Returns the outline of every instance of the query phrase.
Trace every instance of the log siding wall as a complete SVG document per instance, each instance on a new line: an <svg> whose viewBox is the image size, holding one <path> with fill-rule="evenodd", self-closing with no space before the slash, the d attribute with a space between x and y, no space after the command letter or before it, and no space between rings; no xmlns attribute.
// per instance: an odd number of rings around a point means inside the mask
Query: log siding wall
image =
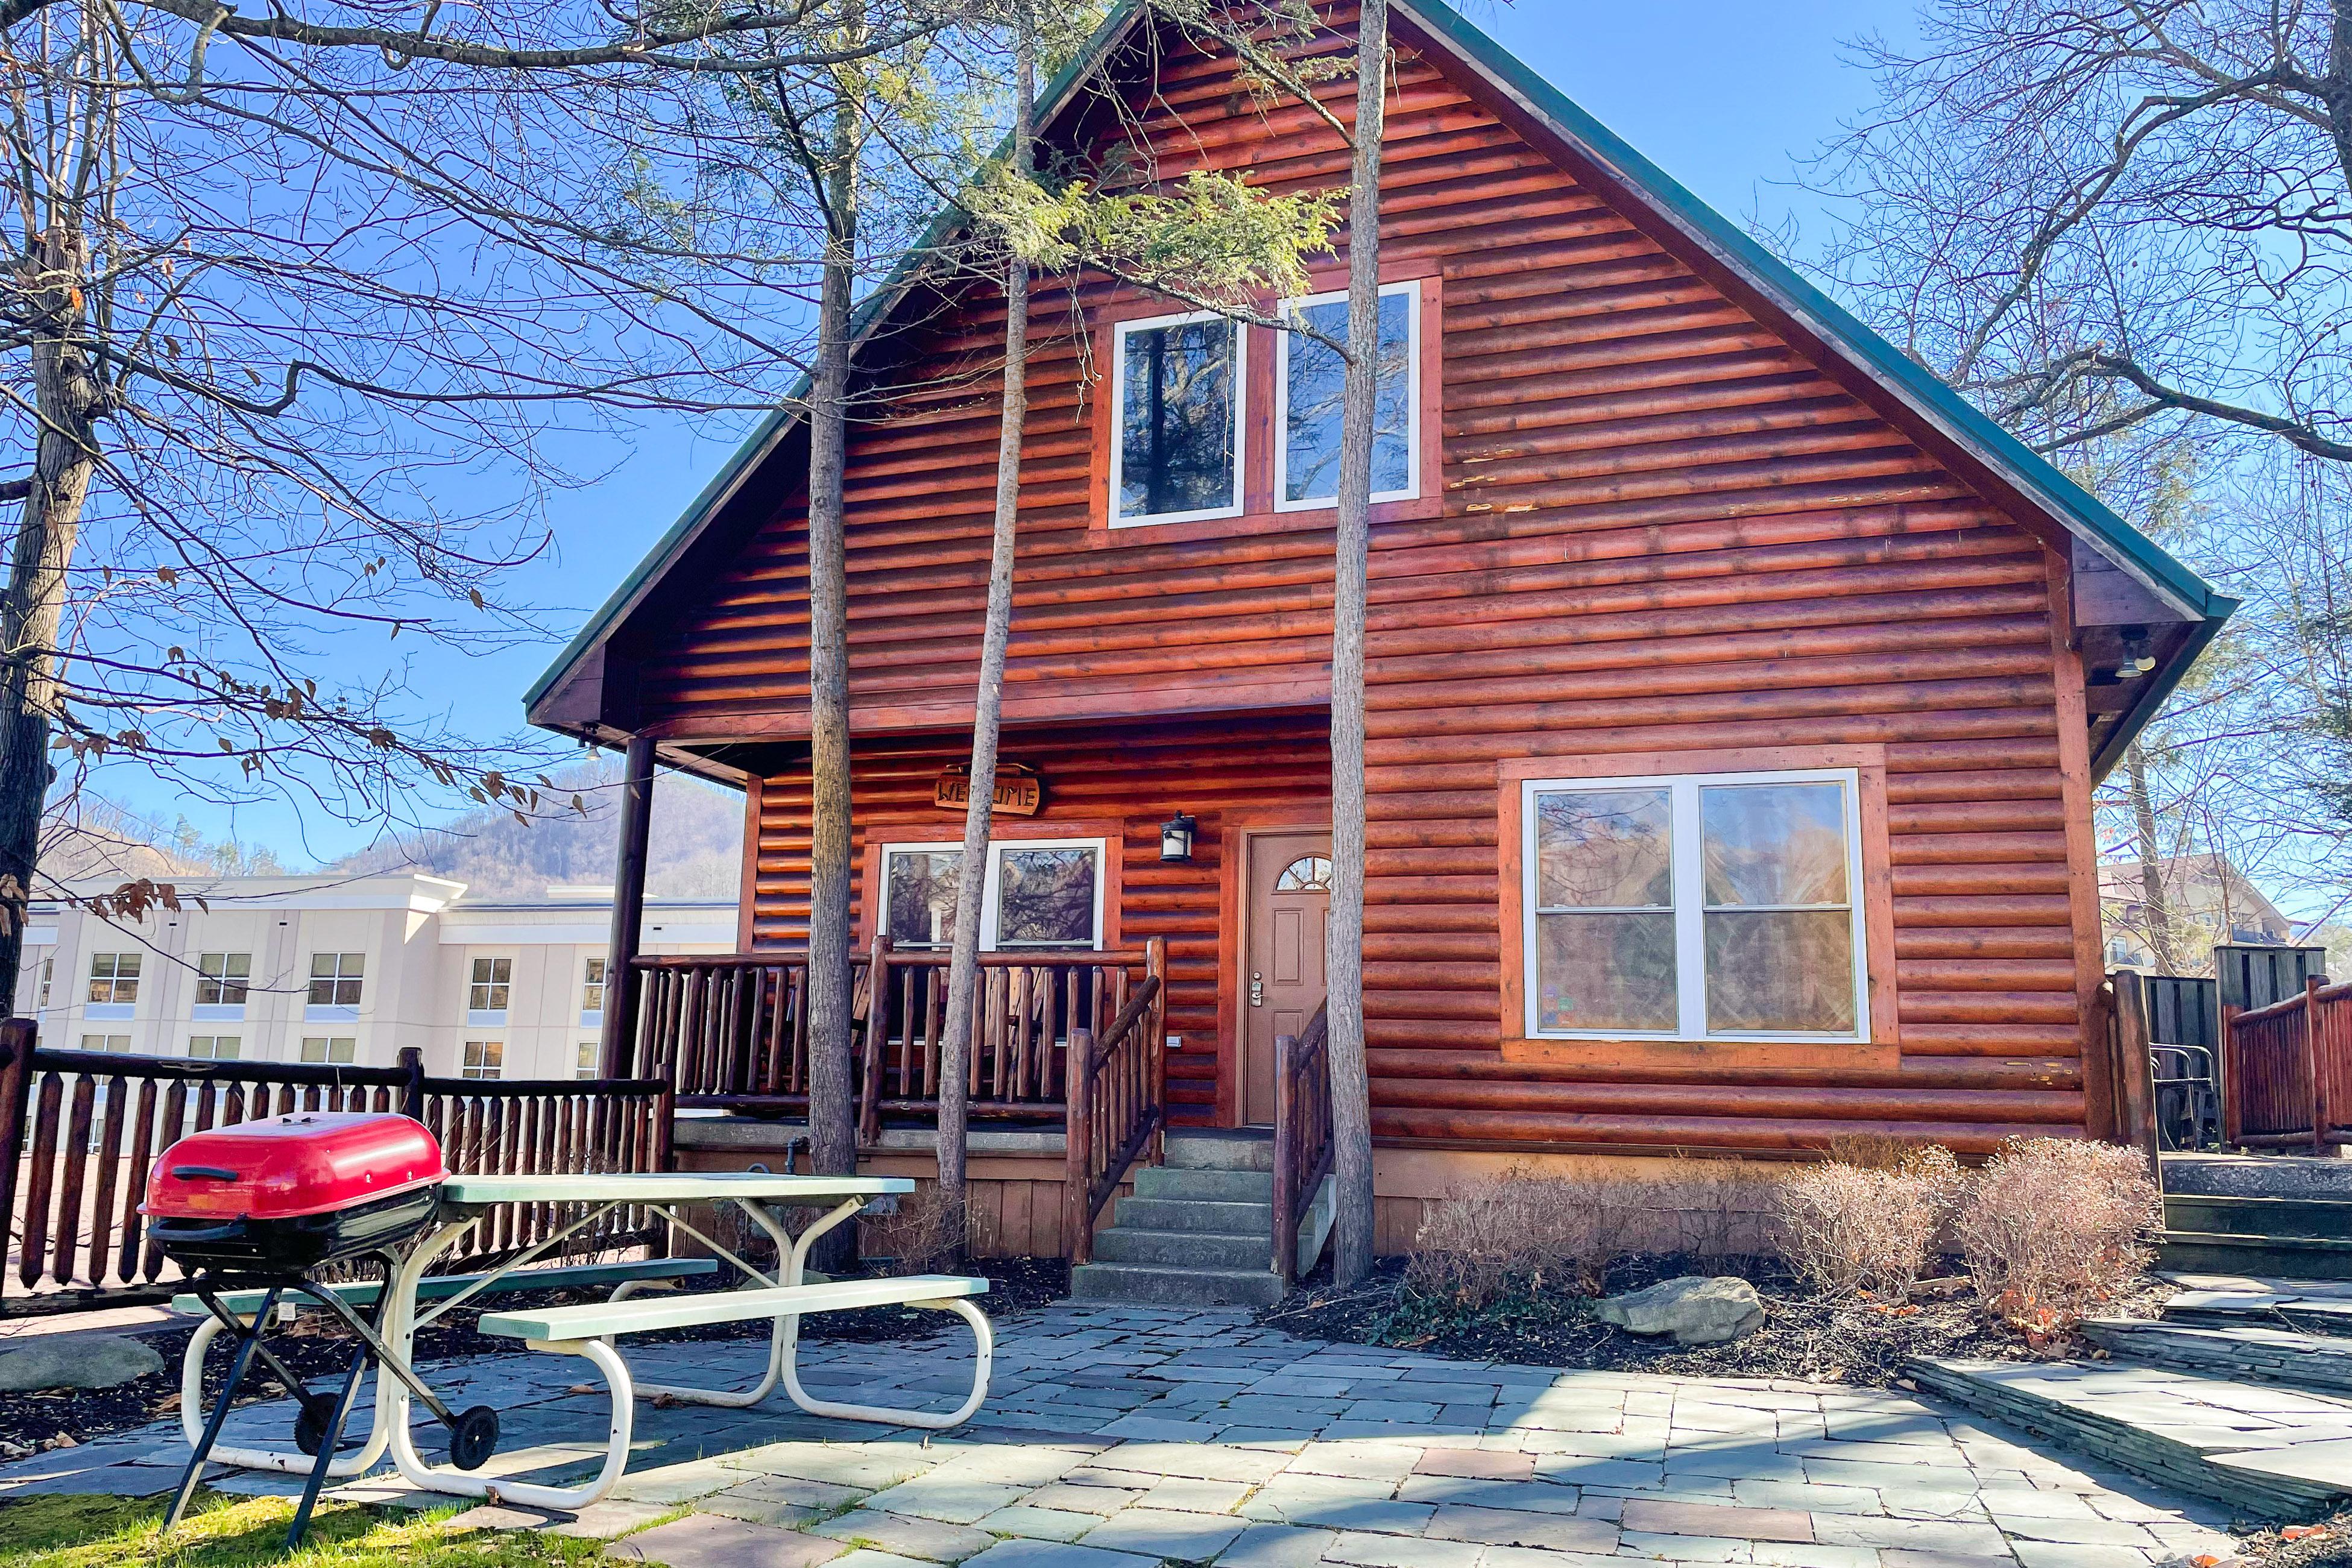
<svg viewBox="0 0 2352 1568"><path fill-rule="evenodd" d="M2060 674L2079 681L2052 614L2066 560L1409 49L1401 62L1384 177L1383 256L1442 288L1443 515L1375 526L1368 652L1370 814L1366 979L1377 1133L1390 1139L1767 1151L1818 1145L1840 1130L1900 1130L1980 1151L2011 1134L2081 1129L2086 1114L2081 1057L2086 832L2068 833L2081 744L2061 734ZM1902 1053L1897 1066L1558 1068L1501 1057L1496 772L1505 760L1653 751L1859 745L1885 748L1895 948ZM1221 806L1325 797L1320 720L1248 718L1155 727L1149 716L1318 704L1328 688L1328 515L1286 514L1254 530L1090 529L1104 503L1070 299L1041 293L1035 314L1017 605L1006 690L1011 721L1007 757L1040 766L1055 812L1128 821L1126 938L1170 936L1183 1103L1196 1117L1214 1103L1192 1039L1216 1030L1216 814ZM951 831L927 800L938 764L963 755L984 585L996 393L984 364L1002 319L982 295L896 340L925 384L893 395L852 436L848 487L859 831L877 841L911 814ZM642 658L646 723L669 737L746 739L805 733L804 539L797 495L779 490L773 517ZM1170 43L1157 98L1133 106L1168 177L1206 164L1291 190L1344 183L1345 153L1306 111L1250 106L1223 67ZM804 913L805 766L779 762L759 794L754 940L793 941ZM1180 806L1204 820L1202 863L1161 869L1152 829ZM1114 295L1088 280L1076 302L1100 309Z"/></svg>

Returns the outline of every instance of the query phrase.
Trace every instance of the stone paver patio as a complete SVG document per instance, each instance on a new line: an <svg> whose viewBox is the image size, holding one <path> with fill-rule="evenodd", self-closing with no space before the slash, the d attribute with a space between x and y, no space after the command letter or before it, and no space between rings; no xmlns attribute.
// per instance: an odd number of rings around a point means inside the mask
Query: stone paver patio
<svg viewBox="0 0 2352 1568"><path fill-rule="evenodd" d="M1599 1568L1639 1560L1804 1568L2131 1568L2231 1552L2224 1511L2084 1463L1946 1405L1898 1393L1776 1381L1705 1380L1502 1365L1301 1340L1252 1325L1244 1314L1061 1306L1003 1322L991 1399L973 1425L924 1443L919 1433L806 1418L779 1396L757 1412L638 1406L638 1454L613 1496L576 1519L484 1506L468 1521L614 1537L688 1508L688 1516L623 1536L612 1556L674 1566L900 1568L958 1562L982 1568L1146 1568L1162 1561L1244 1568ZM427 1375L457 1406L486 1400L502 1409L507 1437L488 1470L553 1480L592 1473L604 1399L573 1390L587 1370L571 1358L521 1354L428 1365ZM970 1348L952 1333L915 1345L812 1344L802 1359L811 1390L857 1389L857 1398L952 1405ZM17 1490L151 1494L171 1485L184 1452L173 1430L152 1427L0 1468L0 1496ZM647 1379L752 1377L763 1343L639 1346L631 1363ZM231 1430L282 1444L291 1404L240 1411ZM338 1494L382 1502L430 1502L385 1472ZM254 1492L293 1490L284 1478L215 1471L215 1485Z"/></svg>

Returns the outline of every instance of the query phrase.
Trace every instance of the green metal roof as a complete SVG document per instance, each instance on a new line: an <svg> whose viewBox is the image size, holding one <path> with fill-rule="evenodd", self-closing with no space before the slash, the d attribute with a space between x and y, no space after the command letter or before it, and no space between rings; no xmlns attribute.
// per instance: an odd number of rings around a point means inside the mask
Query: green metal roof
<svg viewBox="0 0 2352 1568"><path fill-rule="evenodd" d="M1909 358L1637 152L1443 0L1390 0L1393 9L1624 187L1645 200L1684 234L1955 441L1978 454L2074 535L2083 538L2178 612L2203 624L2161 678L2149 683L2097 760L2102 768L2147 719L2237 605L1969 402L1930 371ZM805 376L777 411L767 416L526 695L533 705L614 626L755 465L795 423L809 384ZM1142 0L1124 0L1040 97L1039 124L1051 124L1127 28L1147 13ZM961 224L963 214L950 205L858 311L854 332L861 342L919 276L922 259Z"/></svg>

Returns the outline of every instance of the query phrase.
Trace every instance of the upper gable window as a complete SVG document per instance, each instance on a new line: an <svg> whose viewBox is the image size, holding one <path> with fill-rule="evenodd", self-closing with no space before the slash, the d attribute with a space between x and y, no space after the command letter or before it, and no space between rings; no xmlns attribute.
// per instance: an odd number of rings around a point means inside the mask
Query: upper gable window
<svg viewBox="0 0 2352 1568"><path fill-rule="evenodd" d="M1276 508L1299 510L1337 505L1346 373L1346 360L1325 338L1342 342L1348 338L1348 297L1342 291L1284 301L1282 314L1321 335L1321 339L1296 329L1276 333ZM1372 499L1377 502L1414 498L1419 493L1419 286L1408 281L1382 287L1379 302L1379 371L1372 469Z"/></svg>
<svg viewBox="0 0 2352 1568"><path fill-rule="evenodd" d="M1125 322L1118 327L1115 403L1118 425L1112 444L1111 525L1117 527L1235 517L1242 511L1245 334L1234 322L1206 312Z"/></svg>

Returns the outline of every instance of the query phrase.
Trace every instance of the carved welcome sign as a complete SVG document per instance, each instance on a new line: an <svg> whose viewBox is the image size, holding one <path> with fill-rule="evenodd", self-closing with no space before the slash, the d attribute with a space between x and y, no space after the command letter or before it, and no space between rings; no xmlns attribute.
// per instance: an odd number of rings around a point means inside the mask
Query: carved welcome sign
<svg viewBox="0 0 2352 1568"><path fill-rule="evenodd" d="M992 812L1016 816L1036 816L1042 809L1042 782L1031 769L1018 765L1000 765L992 800ZM968 809L970 795L969 766L951 764L943 768L935 785L935 805L940 809L961 812Z"/></svg>

